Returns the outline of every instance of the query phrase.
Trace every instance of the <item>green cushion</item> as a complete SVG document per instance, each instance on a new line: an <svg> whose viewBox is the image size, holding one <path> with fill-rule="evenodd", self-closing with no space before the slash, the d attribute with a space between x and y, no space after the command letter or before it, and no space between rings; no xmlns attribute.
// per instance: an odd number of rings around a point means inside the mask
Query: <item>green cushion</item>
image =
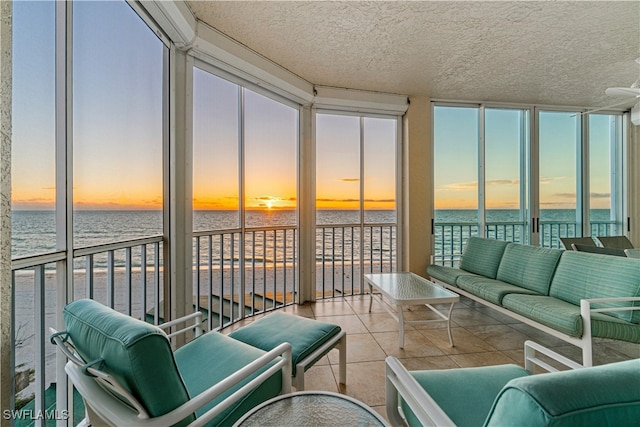
<svg viewBox="0 0 640 427"><path fill-rule="evenodd" d="M527 371L517 365L501 365L495 366L442 370L414 371L410 373L417 381L438 404L457 426L480 426L485 420L494 400L504 385L514 378L522 377L528 375ZM404 401L401 401L402 408L410 426L417 426L421 425Z"/></svg>
<svg viewBox="0 0 640 427"><path fill-rule="evenodd" d="M485 426L553 426L562 427L585 426L626 426L636 424L640 418L640 359L600 366L555 373L535 375L511 380L499 394L486 422Z"/></svg>
<svg viewBox="0 0 640 427"><path fill-rule="evenodd" d="M502 299L507 295L513 293L518 293L534 295L539 295L539 294L531 290L510 284L494 279L485 278L480 276L465 276L458 279L458 286L462 289L467 291L490 302L498 305L502 305Z"/></svg>
<svg viewBox="0 0 640 427"><path fill-rule="evenodd" d="M495 279L500 262L508 242L490 239L475 237L470 237L467 241L467 243L463 252L460 267L462 269L476 274Z"/></svg>
<svg viewBox="0 0 640 427"><path fill-rule="evenodd" d="M93 300L83 299L71 303L64 308L63 315L67 331L79 354L87 362L102 359L102 363L95 366L112 375L138 399L153 418L169 412L187 401L189 396L176 365L168 338L164 332L154 326L117 312Z"/></svg>
<svg viewBox="0 0 640 427"><path fill-rule="evenodd" d="M500 263L496 278L502 281L531 290L544 295L548 295L550 284L558 263L563 252L562 250L543 248L512 243L507 245Z"/></svg>
<svg viewBox="0 0 640 427"><path fill-rule="evenodd" d="M562 255L550 287L549 295L579 306L581 299L620 297L633 297L640 296L640 259L625 258L570 251L565 251ZM640 310L634 311L613 312L609 314L624 320L640 323ZM608 303L607 306L620 306L631 305L627 302ZM640 306L640 302L634 302L633 306ZM592 307L599 307L597 304Z"/></svg>
<svg viewBox="0 0 640 427"><path fill-rule="evenodd" d="M296 365L307 357L332 337L338 334L341 330L340 325L309 319L280 312L274 312L243 327L229 334L233 338L263 350L268 351L285 342L290 343L292 348L292 374L296 376ZM311 367L310 363L307 368Z"/></svg>
<svg viewBox="0 0 640 427"><path fill-rule="evenodd" d="M448 284L456 287L458 278L465 276L482 277L470 272L453 267L434 265L429 265L427 268L427 274L432 278Z"/></svg>
<svg viewBox="0 0 640 427"><path fill-rule="evenodd" d="M194 397L208 388L218 383L231 374L247 365L263 355L264 351L253 347L216 332L212 332L203 335L180 348L175 351L175 359L190 395ZM230 426L249 410L263 402L279 394L282 386L282 380L281 371L278 371L240 400L224 411L207 424L214 426ZM198 417L227 397L267 368L265 367L257 373L253 374L197 411Z"/></svg>
<svg viewBox="0 0 640 427"><path fill-rule="evenodd" d="M583 331L583 324L579 306L552 297L515 294L510 294L503 297L502 305L507 309L574 337L582 337ZM592 313L592 336L597 337L617 339L629 342L640 342L640 326L602 313Z"/></svg>

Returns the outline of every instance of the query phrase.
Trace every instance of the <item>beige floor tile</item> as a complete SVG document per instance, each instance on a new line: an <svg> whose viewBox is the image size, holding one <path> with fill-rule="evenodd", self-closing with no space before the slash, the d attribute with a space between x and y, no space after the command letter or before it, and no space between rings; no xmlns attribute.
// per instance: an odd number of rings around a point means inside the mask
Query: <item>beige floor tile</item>
<svg viewBox="0 0 640 427"><path fill-rule="evenodd" d="M488 352L460 354L455 354L450 356L453 361L461 367L469 367L488 366L514 363L513 360L502 352L495 351L493 352Z"/></svg>
<svg viewBox="0 0 640 427"><path fill-rule="evenodd" d="M349 315L354 314L353 308L343 299L339 298L329 299L317 301L315 303L311 303L310 306L313 312L316 317L326 316L330 316Z"/></svg>
<svg viewBox="0 0 640 427"><path fill-rule="evenodd" d="M368 333L367 329L358 316L354 314L344 315L320 316L316 316L316 319L325 322L333 323L339 325L348 335L353 334L361 334Z"/></svg>
<svg viewBox="0 0 640 427"><path fill-rule="evenodd" d="M399 348L398 333L394 332L388 332L374 333L373 336L380 345L386 354L402 358L422 357L443 355L443 352L420 332L415 330L405 331L404 344L404 348Z"/></svg>
<svg viewBox="0 0 640 427"><path fill-rule="evenodd" d="M528 337L507 325L482 325L484 326L468 327L464 328L493 347L499 350L512 350L524 348L524 343L528 338Z"/></svg>
<svg viewBox="0 0 640 427"><path fill-rule="evenodd" d="M349 303L353 310L357 314L362 314L369 313L370 296L368 295L361 295L350 297L345 298L346 302ZM371 304L371 313L385 313L386 310L383 304L376 297Z"/></svg>
<svg viewBox="0 0 640 427"><path fill-rule="evenodd" d="M373 333L378 332L398 332L398 323L389 313L383 312L385 313L373 313L359 314L358 316L369 332Z"/></svg>
<svg viewBox="0 0 640 427"><path fill-rule="evenodd" d="M340 386L341 392L363 402L372 407L385 405L385 363L382 361L376 361L370 362L349 363L347 366L347 386ZM339 373L337 364L332 366L334 377L337 378Z"/></svg>
<svg viewBox="0 0 640 427"><path fill-rule="evenodd" d="M368 361L384 361L386 354L371 334L347 334L347 363L363 362ZM329 353L329 358L331 364L339 364L339 352L336 350Z"/></svg>
<svg viewBox="0 0 640 427"><path fill-rule="evenodd" d="M399 360L408 370L413 371L426 370L445 369L458 368L459 366L448 356L433 356L429 357L405 358L399 359Z"/></svg>
<svg viewBox="0 0 640 427"><path fill-rule="evenodd" d="M316 364L310 368L305 373L305 390L321 390L325 391L338 392L338 387L337 376L335 376L330 365L320 365Z"/></svg>
<svg viewBox="0 0 640 427"><path fill-rule="evenodd" d="M473 334L464 328L451 328L454 345L452 348L449 339L448 333L446 329L425 329L419 331L445 354L456 354L482 352L498 350L488 343Z"/></svg>

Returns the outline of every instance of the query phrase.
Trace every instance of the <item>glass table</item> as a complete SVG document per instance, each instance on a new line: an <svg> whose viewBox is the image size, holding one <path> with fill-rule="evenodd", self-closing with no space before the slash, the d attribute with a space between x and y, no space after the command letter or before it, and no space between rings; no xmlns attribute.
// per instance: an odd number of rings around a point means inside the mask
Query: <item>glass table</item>
<svg viewBox="0 0 640 427"><path fill-rule="evenodd" d="M250 411L234 424L235 427L297 426L332 427L341 425L346 426L389 426L386 420L374 410L365 404L348 396L336 393L323 391L302 391L278 396L263 403Z"/></svg>
<svg viewBox="0 0 640 427"><path fill-rule="evenodd" d="M382 304L389 313L399 324L399 347L404 349L404 330L405 324L424 324L436 322L447 322L448 333L451 346L454 346L451 332L450 321L451 314L454 304L459 301L459 295L452 292L424 278L409 272L366 274L364 276L370 288L370 298L369 313L371 311L374 294L374 288L382 295L390 300L390 304L395 305L395 312L389 308L388 304L380 297ZM441 319L419 320L405 320L403 314L403 306L420 305L423 304L431 309ZM451 303L447 316L431 305L442 303Z"/></svg>

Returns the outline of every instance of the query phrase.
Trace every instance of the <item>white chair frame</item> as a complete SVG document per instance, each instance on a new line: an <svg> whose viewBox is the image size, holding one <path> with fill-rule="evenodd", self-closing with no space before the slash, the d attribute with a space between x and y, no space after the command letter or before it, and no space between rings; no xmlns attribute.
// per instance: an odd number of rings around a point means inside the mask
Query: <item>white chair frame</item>
<svg viewBox="0 0 640 427"><path fill-rule="evenodd" d="M386 358L386 410L391 424L399 426L406 425L405 418L399 403L399 396L401 396L423 426L456 426L453 422L432 397L424 390L416 380L397 358L390 356ZM525 353L525 369L532 374L536 365L551 373L559 370L538 357L537 353L543 354L571 369L579 369L583 366L533 341L526 341L524 345Z"/></svg>
<svg viewBox="0 0 640 427"><path fill-rule="evenodd" d="M267 379L277 371L282 371L282 383L281 394L291 393L292 360L290 343L283 343L246 366L230 375L223 380L207 389L172 411L159 417L151 418L142 405L120 384L112 376L91 367L85 368L86 364L79 356L71 344L51 329L52 339L68 359L65 370L69 378L84 400L87 414L83 423L87 425L136 426L161 427L175 424L180 421L243 380L275 360L277 362L218 404L193 421L189 426L194 427L206 424ZM159 326L163 330L191 320L195 324L169 334L170 337L185 333L193 329L196 337L202 333L201 313L197 312ZM83 369L95 377L84 374ZM122 399L117 398L115 394L120 395Z"/></svg>

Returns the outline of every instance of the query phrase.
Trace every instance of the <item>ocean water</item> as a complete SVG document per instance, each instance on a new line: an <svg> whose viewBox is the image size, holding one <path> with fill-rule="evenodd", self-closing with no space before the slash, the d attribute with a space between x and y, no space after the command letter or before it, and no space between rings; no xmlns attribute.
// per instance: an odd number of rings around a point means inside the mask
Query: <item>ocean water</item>
<svg viewBox="0 0 640 427"><path fill-rule="evenodd" d="M78 248L151 236L162 235L162 211L137 211L125 210L123 211L74 211L74 246ZM55 216L53 211L13 211L12 216L12 259L55 251L56 246L55 225ZM195 211L193 218L194 231L237 229L241 223L237 211ZM296 212L292 210L274 210L270 211L246 211L245 222L247 228L290 226L297 224ZM336 225L359 224L360 211L344 210L318 210L317 215L317 225ZM436 210L435 215L435 224L463 224L468 225L477 223L477 210ZM541 210L541 221L559 224L575 224L575 215L574 210ZM487 215L487 223L520 223L518 210L488 210ZM365 224L394 224L396 220L395 212L386 210L365 211ZM606 209L591 210L591 219L595 222L610 222L610 211ZM440 228L436 227L436 243L440 240L438 233ZM566 233L571 234L571 228Z"/></svg>

